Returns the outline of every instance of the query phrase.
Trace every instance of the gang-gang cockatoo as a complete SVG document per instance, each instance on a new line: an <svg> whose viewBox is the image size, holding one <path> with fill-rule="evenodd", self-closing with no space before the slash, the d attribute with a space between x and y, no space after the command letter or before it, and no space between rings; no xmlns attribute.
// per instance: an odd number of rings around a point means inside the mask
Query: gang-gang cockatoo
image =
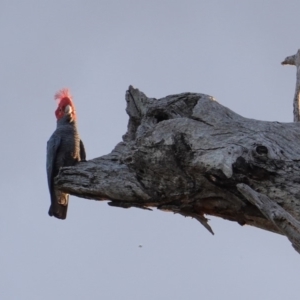
<svg viewBox="0 0 300 300"><path fill-rule="evenodd" d="M54 183L54 179L57 175L61 167L72 166L81 161L86 161L86 155L84 146L79 136L76 121L76 112L72 97L68 89L63 89L55 94L55 99L57 100L58 104L55 114L57 121L57 127L47 143L47 172L49 191L50 191L51 203L49 210L49 216L53 216L59 219L64 219L66 218L69 199L69 194L63 192L55 188Z"/></svg>

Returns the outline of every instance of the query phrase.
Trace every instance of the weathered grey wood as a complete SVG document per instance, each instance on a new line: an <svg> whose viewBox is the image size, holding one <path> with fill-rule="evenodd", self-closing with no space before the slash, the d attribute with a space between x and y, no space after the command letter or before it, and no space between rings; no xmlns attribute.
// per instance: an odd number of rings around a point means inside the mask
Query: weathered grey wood
<svg viewBox="0 0 300 300"><path fill-rule="evenodd" d="M237 185L238 190L244 195L247 200L260 209L260 210L265 216L267 218L274 223L274 224L282 233L288 237L296 251L300 254L300 223L290 214L275 202L266 196L262 194L258 193L252 189L247 185L242 183Z"/></svg>
<svg viewBox="0 0 300 300"><path fill-rule="evenodd" d="M296 66L297 71L296 82L295 93L293 101L293 110L294 122L299 122L300 120L300 48L295 55L290 56L286 57L284 61L283 60L282 65L292 65Z"/></svg>
<svg viewBox="0 0 300 300"><path fill-rule="evenodd" d="M300 221L300 123L290 123L268 122L244 118L218 103L214 98L203 94L189 93L168 96L162 99L148 98L145 94L130 86L126 93L127 109L129 117L128 129L122 140L110 154L81 163L74 167L63 168L56 180L57 186L64 191L80 197L97 200L109 200L111 206L148 208L152 207L196 218L211 232L204 215L212 215L236 222L242 225L247 224L282 234L282 230L267 217L237 189L237 184L244 183L261 194L265 195L291 215L295 220Z"/></svg>

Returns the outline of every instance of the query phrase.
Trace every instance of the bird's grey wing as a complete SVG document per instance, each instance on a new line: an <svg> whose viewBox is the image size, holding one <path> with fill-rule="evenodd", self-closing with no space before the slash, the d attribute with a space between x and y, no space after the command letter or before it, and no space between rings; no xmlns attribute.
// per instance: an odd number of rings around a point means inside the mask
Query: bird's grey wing
<svg viewBox="0 0 300 300"><path fill-rule="evenodd" d="M86 154L84 145L81 139L80 141L80 157L81 161L86 161Z"/></svg>
<svg viewBox="0 0 300 300"><path fill-rule="evenodd" d="M47 143L47 158L46 163L47 173L48 185L50 193L52 193L52 188L53 180L52 182L53 176L55 159L61 142L61 138L55 134L51 136Z"/></svg>

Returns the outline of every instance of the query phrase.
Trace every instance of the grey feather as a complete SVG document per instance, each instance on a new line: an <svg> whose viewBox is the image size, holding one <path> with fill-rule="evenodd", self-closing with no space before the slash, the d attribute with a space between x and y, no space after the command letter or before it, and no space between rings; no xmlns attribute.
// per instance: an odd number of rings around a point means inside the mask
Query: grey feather
<svg viewBox="0 0 300 300"><path fill-rule="evenodd" d="M55 159L58 150L60 145L61 139L60 137L54 134L50 137L50 138L47 143L47 156L46 163L47 173L48 185L50 194L51 194L53 187L53 175Z"/></svg>
<svg viewBox="0 0 300 300"><path fill-rule="evenodd" d="M86 154L84 145L81 139L80 141L80 155L81 161L86 161Z"/></svg>

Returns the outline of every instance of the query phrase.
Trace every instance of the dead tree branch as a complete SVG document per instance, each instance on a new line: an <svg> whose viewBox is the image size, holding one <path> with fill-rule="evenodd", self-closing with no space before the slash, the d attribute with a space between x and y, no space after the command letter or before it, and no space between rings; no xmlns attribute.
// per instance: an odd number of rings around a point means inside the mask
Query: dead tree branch
<svg viewBox="0 0 300 300"><path fill-rule="evenodd" d="M144 209L155 208L195 218L207 229L213 233L204 215L212 215L236 222L242 225L247 224L287 236L299 253L300 245L300 123L267 122L244 118L218 103L213 97L204 94L188 93L168 96L159 100L149 97L131 86L126 93L127 111L129 118L127 131L122 140L110 154L79 164L73 167L63 168L56 179L56 184L61 190L83 198L98 200L108 200L110 205L124 208L135 207ZM294 56L286 58L283 64L295 64L297 68L297 87L300 87L299 52ZM297 88L294 103L294 121L299 121L299 89Z"/></svg>
<svg viewBox="0 0 300 300"><path fill-rule="evenodd" d="M248 186L244 184L238 184L237 186L239 191L244 195L247 200L260 209L264 216L274 223L274 224L284 235L288 237L296 251L300 254L300 223L294 218L286 211L274 201L270 199L266 196L262 194L256 192Z"/></svg>
<svg viewBox="0 0 300 300"><path fill-rule="evenodd" d="M300 48L295 55L290 56L286 57L284 61L280 64L285 65L292 65L296 66L297 72L296 78L296 82L295 93L293 101L293 110L294 122L299 122L300 120Z"/></svg>

